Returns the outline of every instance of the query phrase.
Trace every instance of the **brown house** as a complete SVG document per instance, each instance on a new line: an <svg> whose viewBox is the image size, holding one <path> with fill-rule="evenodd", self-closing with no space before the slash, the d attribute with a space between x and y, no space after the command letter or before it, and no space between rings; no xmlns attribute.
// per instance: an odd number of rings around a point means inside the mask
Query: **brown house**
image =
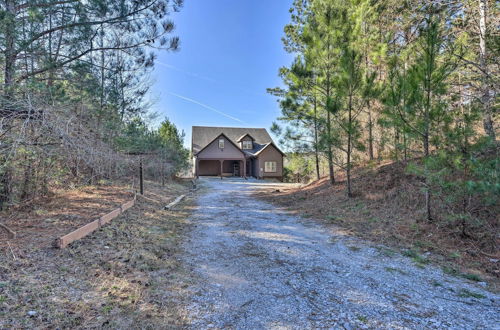
<svg viewBox="0 0 500 330"><path fill-rule="evenodd" d="M276 178L282 181L283 173L283 159L284 153L275 145L267 131L263 128L210 127L198 126L192 126L192 150L194 166L194 173L195 177L204 176L232 176L247 177L252 176L258 178Z"/></svg>

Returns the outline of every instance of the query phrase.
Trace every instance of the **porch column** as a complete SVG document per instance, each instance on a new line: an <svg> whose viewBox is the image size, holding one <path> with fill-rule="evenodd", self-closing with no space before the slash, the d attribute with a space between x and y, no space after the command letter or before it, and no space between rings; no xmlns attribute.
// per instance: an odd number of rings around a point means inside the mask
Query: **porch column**
<svg viewBox="0 0 500 330"><path fill-rule="evenodd" d="M196 156L195 161L195 172L194 174L195 178L199 178L199 160Z"/></svg>
<svg viewBox="0 0 500 330"><path fill-rule="evenodd" d="M223 160L219 160L220 164L220 177L222 181L223 175L222 177L223 171Z"/></svg>
<svg viewBox="0 0 500 330"><path fill-rule="evenodd" d="M244 158L242 162L243 162L243 175L242 175L246 180L246 159Z"/></svg>

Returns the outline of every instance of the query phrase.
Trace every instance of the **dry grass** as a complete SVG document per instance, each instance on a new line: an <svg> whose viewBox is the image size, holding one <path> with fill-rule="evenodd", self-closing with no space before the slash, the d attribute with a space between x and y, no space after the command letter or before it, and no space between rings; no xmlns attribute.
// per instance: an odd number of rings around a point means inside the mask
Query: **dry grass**
<svg viewBox="0 0 500 330"><path fill-rule="evenodd" d="M190 275L177 258L194 200L193 196L189 196L172 211L163 211L163 206L180 194L189 190L185 184L174 183L162 187L148 181L146 199L139 198L136 205L104 227L79 241L72 243L67 249L57 250L48 245L41 245L42 241L50 242L52 238L44 240L38 238L44 234L35 235L32 244L22 245L29 241L28 234L18 243L11 240L12 251L6 247L0 249L0 328L159 328L184 326L187 322L182 307L186 295L184 291L190 283ZM46 212L56 212L50 206ZM30 232L29 228L23 228L21 232ZM58 217L63 215L53 213L51 217ZM38 209L46 210L40 205Z"/></svg>
<svg viewBox="0 0 500 330"><path fill-rule="evenodd" d="M50 197L33 201L28 205L23 205L14 207L5 212L0 213L1 222L13 230L17 235L16 244L25 248L42 248L53 243L54 239L70 232L118 207L133 198L133 193L123 185L109 185L89 186L67 191L58 190ZM7 235L0 230L0 247L5 247Z"/></svg>
<svg viewBox="0 0 500 330"><path fill-rule="evenodd" d="M301 188L259 191L257 195L297 213L324 223L340 227L347 232L367 240L413 251L414 260L424 268L425 260L437 262L446 270L475 279L489 279L496 288L498 285L500 272L499 268L498 251L494 251L495 242L480 242L472 238L466 238L462 236L459 229L442 221L431 223L424 220L425 216L424 200L420 180L406 172L406 163L387 163L373 168L365 167L356 169L353 181L355 198L347 198L345 192L345 184L343 175L337 175L337 183L331 186L326 178ZM437 214L446 215L438 200L433 210Z"/></svg>

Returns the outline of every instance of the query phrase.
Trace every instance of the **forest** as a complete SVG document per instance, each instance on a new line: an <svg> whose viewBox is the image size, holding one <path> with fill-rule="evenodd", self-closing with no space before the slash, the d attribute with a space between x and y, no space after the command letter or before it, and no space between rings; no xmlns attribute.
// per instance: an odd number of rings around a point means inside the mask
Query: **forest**
<svg viewBox="0 0 500 330"><path fill-rule="evenodd" d="M498 329L500 293L499 215L500 211L499 75L500 71L500 0L210 0L0 0L0 329ZM245 133L237 143L218 132L204 136L217 158L205 157L217 166L217 177L198 177L190 171L194 158L185 147L183 126L211 124L214 132L235 122L247 126L271 126L272 137L259 142ZM253 165L250 174L233 165L233 173L223 172L226 161ZM154 99L157 89L177 98L180 103ZM154 67L167 56L166 72ZM265 172L270 176L258 178L247 175Z"/></svg>
<svg viewBox="0 0 500 330"><path fill-rule="evenodd" d="M98 184L106 180L125 180L129 185L137 174L140 159L144 158L145 176L163 182L186 165L188 153L183 146L183 134L166 118L157 128L151 125L154 116L151 112L152 99L150 89L152 82L150 76L158 50L175 51L179 45L179 38L173 35L174 24L168 14L179 10L183 4L181 0L163 1L135 0L114 1L94 0L85 1L73 0L4 0L0 5L1 80L0 103L0 209L33 201L37 198L48 195L53 188Z"/></svg>
<svg viewBox="0 0 500 330"><path fill-rule="evenodd" d="M295 57L291 65L280 69L279 74L285 87L269 88L268 92L277 97L282 113L273 130L293 153L289 159L289 173L296 182L303 176L320 179L320 164L326 164L330 184L334 185L340 172L345 179L345 196L356 196L357 188L353 183L352 172L356 167L373 165L386 161L406 163L406 172L418 177L425 202L425 217L429 222L439 218L460 225L465 236L466 230L484 223L479 218L494 220L500 194L498 144L498 109L500 38L498 28L500 21L498 2L483 0L448 1L296 0L290 10L292 22L284 27L284 48ZM447 206L446 215L435 214L433 203Z"/></svg>

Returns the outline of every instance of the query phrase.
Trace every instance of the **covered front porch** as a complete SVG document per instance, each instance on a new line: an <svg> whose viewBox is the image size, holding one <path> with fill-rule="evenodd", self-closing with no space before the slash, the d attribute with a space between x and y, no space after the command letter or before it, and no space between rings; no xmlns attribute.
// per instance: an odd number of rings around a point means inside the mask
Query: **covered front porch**
<svg viewBox="0 0 500 330"><path fill-rule="evenodd" d="M204 176L211 176L230 177L244 177L251 176L252 160L243 158L239 159L218 159L196 158L195 161L195 177Z"/></svg>

